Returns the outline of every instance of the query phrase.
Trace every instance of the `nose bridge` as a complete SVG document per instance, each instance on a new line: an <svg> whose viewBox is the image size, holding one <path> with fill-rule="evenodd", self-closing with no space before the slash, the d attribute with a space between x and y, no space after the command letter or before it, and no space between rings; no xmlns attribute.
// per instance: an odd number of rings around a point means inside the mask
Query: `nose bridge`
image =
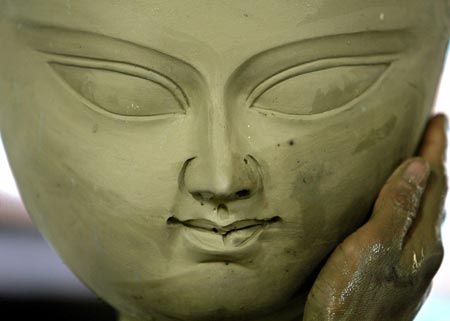
<svg viewBox="0 0 450 321"><path fill-rule="evenodd" d="M236 152L231 143L232 127L229 114L222 95L214 95L208 110L208 147L206 151L200 155L200 161L209 174L204 178L210 181L203 186L210 192L219 195L231 194L234 189L239 189L237 180L240 176Z"/></svg>
<svg viewBox="0 0 450 321"><path fill-rule="evenodd" d="M233 147L231 144L231 126L225 104L223 98L219 97L215 97L211 103L208 113L208 149L206 155L204 155L206 164L210 171L211 179L215 180L215 184L224 188L231 183L230 181L235 174L236 167Z"/></svg>

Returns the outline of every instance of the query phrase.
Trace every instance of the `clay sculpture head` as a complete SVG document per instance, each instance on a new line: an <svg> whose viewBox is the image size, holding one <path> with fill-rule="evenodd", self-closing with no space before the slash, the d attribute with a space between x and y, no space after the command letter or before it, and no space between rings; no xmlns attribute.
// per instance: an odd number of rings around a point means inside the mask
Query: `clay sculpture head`
<svg viewBox="0 0 450 321"><path fill-rule="evenodd" d="M2 136L23 200L38 227L77 276L121 313L123 320L291 320L301 315L310 280L334 247L363 222L383 182L400 161L414 153L433 103L448 38L448 0L420 0L212 1L208 0L94 1L12 1L0 0L0 121Z"/></svg>

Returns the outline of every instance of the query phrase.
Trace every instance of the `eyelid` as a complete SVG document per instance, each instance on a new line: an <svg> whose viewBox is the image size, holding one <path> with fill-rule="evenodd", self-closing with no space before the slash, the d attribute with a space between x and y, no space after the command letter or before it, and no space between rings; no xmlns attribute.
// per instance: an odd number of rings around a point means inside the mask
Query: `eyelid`
<svg viewBox="0 0 450 321"><path fill-rule="evenodd" d="M247 104L251 107L258 98L271 88L282 82L291 78L305 74L336 67L351 66L376 65L383 64L389 65L397 59L399 55L397 54L387 54L385 55L352 57L342 57L321 59L306 63L304 63L288 68L268 77L262 81L252 89L247 97Z"/></svg>
<svg viewBox="0 0 450 321"><path fill-rule="evenodd" d="M107 71L115 72L130 76L136 77L156 83L160 85L171 92L179 103L186 108L190 106L189 100L186 94L179 85L168 77L156 71L140 66L128 63L113 61L102 60L93 58L88 58L75 56L50 54L46 53L51 58L47 61L51 65L52 63L76 67L81 67Z"/></svg>

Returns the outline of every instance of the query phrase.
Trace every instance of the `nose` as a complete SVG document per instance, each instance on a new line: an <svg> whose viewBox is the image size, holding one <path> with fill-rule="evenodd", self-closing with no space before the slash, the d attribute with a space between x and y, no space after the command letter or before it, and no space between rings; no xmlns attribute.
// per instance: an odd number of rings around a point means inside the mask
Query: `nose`
<svg viewBox="0 0 450 321"><path fill-rule="evenodd" d="M212 155L207 155L210 157L197 157L188 161L185 167L183 178L183 183L186 190L197 200L203 202L227 202L247 199L251 197L261 188L261 183L259 166L254 158L249 155L242 157L229 152L215 157Z"/></svg>
<svg viewBox="0 0 450 321"><path fill-rule="evenodd" d="M223 126L224 117L220 117L220 113L216 112L214 117L210 117L208 129L209 136L197 156L188 161L185 165L184 171L181 182L193 198L201 202L221 203L247 199L253 196L262 187L261 172L258 164L255 158L250 155L241 154L234 152L230 142L229 130L227 130L227 126Z"/></svg>
<svg viewBox="0 0 450 321"><path fill-rule="evenodd" d="M235 152L243 149L238 134L241 130L233 129L237 123L231 120L221 94L212 95L211 103L204 119L204 126L199 126L197 140L198 145L197 155L186 162L180 177L180 187L188 191L192 197L201 202L221 203L247 199L256 194L262 187L261 173L259 165L254 157L241 152Z"/></svg>

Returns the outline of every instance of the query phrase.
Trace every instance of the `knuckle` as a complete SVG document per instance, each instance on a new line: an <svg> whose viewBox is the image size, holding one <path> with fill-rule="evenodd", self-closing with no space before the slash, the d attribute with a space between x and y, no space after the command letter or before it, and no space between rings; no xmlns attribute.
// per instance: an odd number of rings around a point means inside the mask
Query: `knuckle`
<svg viewBox="0 0 450 321"><path fill-rule="evenodd" d="M432 270L436 273L437 271L440 267L443 261L444 255L444 248L442 244L443 243L438 243L433 249L430 258L430 263Z"/></svg>
<svg viewBox="0 0 450 321"><path fill-rule="evenodd" d="M347 263L348 262L353 262L358 257L360 250L354 243L346 244L345 243L337 246L336 250L335 250L338 255L343 258L343 262Z"/></svg>
<svg viewBox="0 0 450 321"><path fill-rule="evenodd" d="M398 284L408 283L412 282L412 278L410 278L409 274L405 272L405 270L396 266L392 264L393 265L385 265L383 268L383 282L393 283Z"/></svg>
<svg viewBox="0 0 450 321"><path fill-rule="evenodd" d="M428 249L428 253L424 259L424 261L422 265L422 269L425 279L430 280L433 278L440 268L443 261L444 255L444 248L441 242L439 242L432 247Z"/></svg>
<svg viewBox="0 0 450 321"><path fill-rule="evenodd" d="M377 225L368 225L359 230L358 237L355 241L353 246L359 249L363 248L367 251L375 251L376 249L380 250L385 248L387 232L381 227ZM354 250L350 248L351 252Z"/></svg>
<svg viewBox="0 0 450 321"><path fill-rule="evenodd" d="M424 270L424 278L428 280L432 280L438 271L441 265L442 261L442 259L438 257L432 257L427 260L426 267Z"/></svg>
<svg viewBox="0 0 450 321"><path fill-rule="evenodd" d="M335 251L341 257L343 262L348 266L360 264L364 262L365 266L376 265L381 261L382 261L387 254L387 250L383 240L383 234L370 230L365 233L360 233L358 238L353 239L351 242L345 242L340 244Z"/></svg>

